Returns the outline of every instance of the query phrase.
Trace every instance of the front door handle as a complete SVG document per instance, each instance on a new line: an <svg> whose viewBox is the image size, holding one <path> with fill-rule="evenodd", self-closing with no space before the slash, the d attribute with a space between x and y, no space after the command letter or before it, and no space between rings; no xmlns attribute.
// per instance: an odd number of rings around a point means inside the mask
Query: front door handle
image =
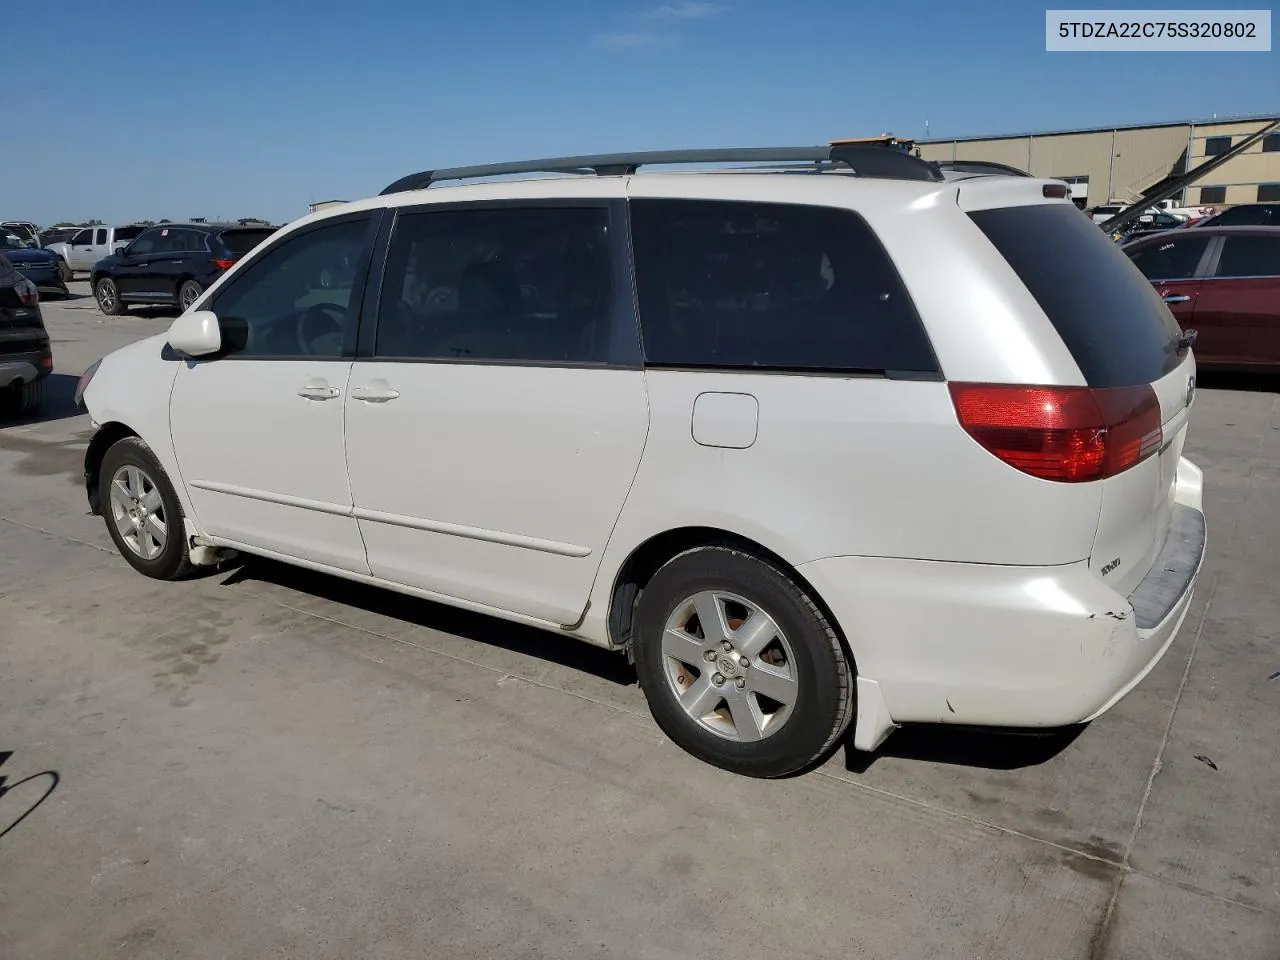
<svg viewBox="0 0 1280 960"><path fill-rule="evenodd" d="M370 383L352 390L351 394L352 398L371 403L383 403L398 398L401 394L389 386L385 380L376 379Z"/></svg>
<svg viewBox="0 0 1280 960"><path fill-rule="evenodd" d="M1189 301L1192 298L1188 295L1184 295L1169 294L1162 296L1165 303L1180 303Z"/></svg>
<svg viewBox="0 0 1280 960"><path fill-rule="evenodd" d="M312 383L304 386L298 390L298 395L304 398L314 400L324 400L336 398L339 394L339 390L335 387L319 384Z"/></svg>

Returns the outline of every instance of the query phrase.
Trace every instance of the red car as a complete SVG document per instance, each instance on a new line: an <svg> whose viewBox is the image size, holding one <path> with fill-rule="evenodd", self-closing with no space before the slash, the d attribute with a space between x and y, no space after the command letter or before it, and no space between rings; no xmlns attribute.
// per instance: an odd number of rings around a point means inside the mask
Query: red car
<svg viewBox="0 0 1280 960"><path fill-rule="evenodd" d="M1192 230L1180 230L1145 236L1122 248L1164 299L1181 327L1198 331L1194 349L1198 365L1204 368L1247 370L1280 370L1280 227L1205 227Z"/></svg>

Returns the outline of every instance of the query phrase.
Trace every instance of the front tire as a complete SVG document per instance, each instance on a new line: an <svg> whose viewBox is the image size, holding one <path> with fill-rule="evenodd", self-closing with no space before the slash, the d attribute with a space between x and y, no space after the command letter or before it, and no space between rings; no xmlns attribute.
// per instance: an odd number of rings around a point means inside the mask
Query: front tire
<svg viewBox="0 0 1280 960"><path fill-rule="evenodd" d="M60 280L65 284L73 280L74 274L65 259L59 258L58 265L58 272Z"/></svg>
<svg viewBox="0 0 1280 960"><path fill-rule="evenodd" d="M140 573L158 580L175 580L187 575L192 570L181 504L166 474L150 448L138 437L128 437L117 442L106 452L101 465L99 477L99 502L110 536L124 558Z"/></svg>
<svg viewBox="0 0 1280 960"><path fill-rule="evenodd" d="M733 772L756 777L781 777L805 768L821 758L847 729L854 711L854 673L834 629L810 595L777 565L732 546L705 546L678 555L656 573L641 595L636 613L633 648L639 680L656 722L676 744L700 759Z"/></svg>
<svg viewBox="0 0 1280 960"><path fill-rule="evenodd" d="M118 288L111 278L101 278L94 285L95 298L102 313L109 316L116 316L125 312L125 308L120 299Z"/></svg>

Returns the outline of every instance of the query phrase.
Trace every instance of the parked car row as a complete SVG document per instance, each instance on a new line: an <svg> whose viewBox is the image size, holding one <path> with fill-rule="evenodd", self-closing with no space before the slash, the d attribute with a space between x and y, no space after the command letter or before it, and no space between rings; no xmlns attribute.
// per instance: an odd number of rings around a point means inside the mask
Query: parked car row
<svg viewBox="0 0 1280 960"><path fill-rule="evenodd" d="M42 292L68 296L68 290L60 269L58 255L34 245L26 238L5 228L0 228L0 252L6 257L9 264Z"/></svg>
<svg viewBox="0 0 1280 960"><path fill-rule="evenodd" d="M273 233L270 227L244 227L237 224L168 224L145 228L110 254L92 264L90 277L94 295L103 314L117 315L126 311L130 305L176 305L185 310L234 263Z"/></svg>

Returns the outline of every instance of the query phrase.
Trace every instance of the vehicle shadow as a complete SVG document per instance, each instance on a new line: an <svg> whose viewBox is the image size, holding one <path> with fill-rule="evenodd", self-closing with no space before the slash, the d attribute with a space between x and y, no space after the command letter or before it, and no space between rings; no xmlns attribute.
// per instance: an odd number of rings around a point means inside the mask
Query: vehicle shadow
<svg viewBox="0 0 1280 960"><path fill-rule="evenodd" d="M1038 766L1054 758L1074 742L1085 729L1085 725L1039 731L1016 731L942 724L905 725L892 734L876 752L868 753L854 750L850 740L845 745L845 766L851 773L864 773L882 756L940 764L1006 771Z"/></svg>
<svg viewBox="0 0 1280 960"><path fill-rule="evenodd" d="M475 613L261 558L244 557L219 567L220 572L228 574L220 584L227 587L255 582L274 585L371 613L460 637L479 643L532 657L595 676L621 686L630 686L637 682L635 672L624 656L567 636L561 636L482 614Z"/></svg>
<svg viewBox="0 0 1280 960"><path fill-rule="evenodd" d="M23 778L12 783L7 783L7 778L0 775L0 839L8 834L47 800L60 783L60 776L55 770L46 770ZM0 751L0 767L13 756L13 751ZM16 800L3 802L3 797L18 790ZM18 791L27 784L33 784L30 788Z"/></svg>
<svg viewBox="0 0 1280 960"><path fill-rule="evenodd" d="M154 319L175 318L181 314L181 309L176 306L168 306L159 305L155 306L131 306L121 317L135 317L147 319Z"/></svg>
<svg viewBox="0 0 1280 960"><path fill-rule="evenodd" d="M1280 393L1280 373L1221 371L1198 369L1196 375L1197 389L1213 389L1250 392Z"/></svg>
<svg viewBox="0 0 1280 960"><path fill-rule="evenodd" d="M75 406L74 395L80 377L67 374L54 373L45 379L45 400L40 410L30 416L14 416L0 413L0 428L31 425L74 417L83 412Z"/></svg>

